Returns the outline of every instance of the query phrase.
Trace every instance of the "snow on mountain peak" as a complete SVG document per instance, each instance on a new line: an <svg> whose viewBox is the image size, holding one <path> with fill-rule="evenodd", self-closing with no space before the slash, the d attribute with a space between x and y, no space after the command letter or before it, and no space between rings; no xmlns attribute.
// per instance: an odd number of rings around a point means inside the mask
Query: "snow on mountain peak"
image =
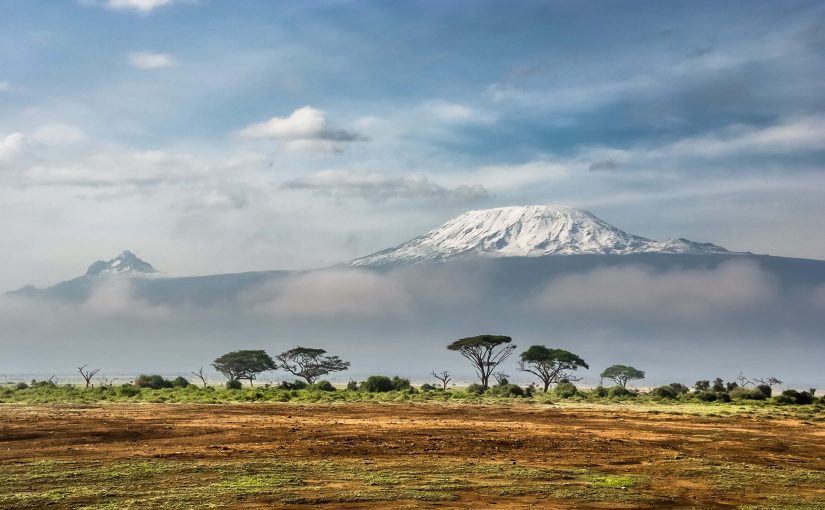
<svg viewBox="0 0 825 510"><path fill-rule="evenodd" d="M95 277L129 273L134 273L147 274L156 273L157 271L152 265L142 260L129 250L125 250L113 259L107 261L99 260L92 264L87 270L86 277Z"/></svg>
<svg viewBox="0 0 825 510"><path fill-rule="evenodd" d="M452 219L435 229L402 245L354 260L352 264L358 266L372 266L427 261L434 262L471 256L491 256L495 257L591 254L680 253L727 253L726 249L707 243L697 243L683 239L675 239L659 242L629 234L607 223L585 210L553 205L530 205L469 211Z"/></svg>

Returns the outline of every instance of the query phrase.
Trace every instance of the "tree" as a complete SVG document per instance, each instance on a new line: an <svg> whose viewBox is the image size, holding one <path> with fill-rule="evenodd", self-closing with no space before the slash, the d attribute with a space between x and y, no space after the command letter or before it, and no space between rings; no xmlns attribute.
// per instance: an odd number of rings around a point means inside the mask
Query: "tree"
<svg viewBox="0 0 825 510"><path fill-rule="evenodd" d="M434 371L430 374L442 383L442 389L446 391L448 383L451 381L451 375L445 370L438 373Z"/></svg>
<svg viewBox="0 0 825 510"><path fill-rule="evenodd" d="M604 370L600 377L613 380L617 384L624 388L626 388L627 383L631 380L637 380L644 379L645 375L644 371L639 370L631 366L618 365L614 365Z"/></svg>
<svg viewBox="0 0 825 510"><path fill-rule="evenodd" d="M535 375L542 381L545 394L551 385L563 379L569 380L574 379L568 372L576 370L581 367L589 369L588 364L579 356L563 349L554 349L539 345L535 345L520 354L519 370Z"/></svg>
<svg viewBox="0 0 825 510"><path fill-rule="evenodd" d="M201 366L198 371L194 371L190 373L199 378L202 382L204 388L208 387L207 386L207 382L205 377L203 373L203 367Z"/></svg>
<svg viewBox="0 0 825 510"><path fill-rule="evenodd" d="M470 361L480 379L481 385L484 390L489 389L489 379L496 367L509 357L517 346L509 344L512 340L510 336L494 335L480 335L456 340L447 346L448 350L456 351Z"/></svg>
<svg viewBox="0 0 825 510"><path fill-rule="evenodd" d="M346 361L340 360L338 356L326 356L325 349L299 347L284 352L276 356L277 363L277 367L290 373L296 376L304 378L308 384L312 384L320 377L333 372L346 370L350 367L350 363Z"/></svg>
<svg viewBox="0 0 825 510"><path fill-rule="evenodd" d="M77 368L82 377L84 378L86 385L87 390L91 385L91 381L94 377L101 369L86 369L87 365L82 366Z"/></svg>
<svg viewBox="0 0 825 510"><path fill-rule="evenodd" d="M227 378L229 382L236 381L243 379L249 381L251 386L253 381L257 375L263 372L276 369L276 365L272 358L263 350L240 350L225 354L215 359L212 365L216 370Z"/></svg>

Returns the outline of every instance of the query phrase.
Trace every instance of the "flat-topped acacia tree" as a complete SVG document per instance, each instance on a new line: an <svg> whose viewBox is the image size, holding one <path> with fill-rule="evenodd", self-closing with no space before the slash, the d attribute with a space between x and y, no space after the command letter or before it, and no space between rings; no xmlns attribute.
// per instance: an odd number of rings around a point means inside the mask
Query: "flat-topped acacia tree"
<svg viewBox="0 0 825 510"><path fill-rule="evenodd" d="M447 346L448 350L455 351L469 360L480 379L481 384L484 390L488 389L490 377L498 365L508 358L517 347L511 344L512 338L508 336L498 335L480 335L460 339L453 342Z"/></svg>
<svg viewBox="0 0 825 510"><path fill-rule="evenodd" d="M538 345L533 345L520 355L519 370L536 375L543 383L545 394L548 390L550 385L558 382L563 379L571 379L569 372L582 368L589 369L588 364L579 356L563 349L556 349Z"/></svg>
<svg viewBox="0 0 825 510"><path fill-rule="evenodd" d="M216 370L227 378L229 382L243 380L248 380L251 386L253 381L259 373L276 369L275 361L263 350L240 350L225 354L215 359L212 365Z"/></svg>
<svg viewBox="0 0 825 510"><path fill-rule="evenodd" d="M307 348L299 346L284 352L276 356L277 363L277 367L298 377L304 378L308 384L312 384L320 377L333 372L346 370L350 367L350 363L342 360L337 356L326 356L326 350L318 348Z"/></svg>
<svg viewBox="0 0 825 510"><path fill-rule="evenodd" d="M631 366L617 365L613 365L604 370L600 376L600 377L612 380L617 384L625 388L627 384L630 380L637 380L644 379L646 373Z"/></svg>

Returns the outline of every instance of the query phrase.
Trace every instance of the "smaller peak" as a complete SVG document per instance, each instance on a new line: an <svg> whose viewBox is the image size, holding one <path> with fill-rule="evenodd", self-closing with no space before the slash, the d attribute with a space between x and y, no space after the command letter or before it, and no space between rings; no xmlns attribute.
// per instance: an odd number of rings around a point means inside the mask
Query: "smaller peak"
<svg viewBox="0 0 825 510"><path fill-rule="evenodd" d="M88 277L106 276L116 274L135 273L148 274L157 272L157 270L150 264L142 260L129 250L124 250L116 257L108 261L99 260L92 264L88 269L86 275Z"/></svg>

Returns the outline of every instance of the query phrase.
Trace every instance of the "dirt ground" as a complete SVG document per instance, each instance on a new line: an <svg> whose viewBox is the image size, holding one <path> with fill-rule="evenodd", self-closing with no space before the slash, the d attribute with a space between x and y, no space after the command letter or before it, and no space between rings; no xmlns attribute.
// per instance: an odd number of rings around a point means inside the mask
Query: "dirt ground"
<svg viewBox="0 0 825 510"><path fill-rule="evenodd" d="M368 403L364 404L323 404L30 406L0 406L0 508L395 508L825 508L825 422L753 413L710 414L627 406L551 406L494 404Z"/></svg>

